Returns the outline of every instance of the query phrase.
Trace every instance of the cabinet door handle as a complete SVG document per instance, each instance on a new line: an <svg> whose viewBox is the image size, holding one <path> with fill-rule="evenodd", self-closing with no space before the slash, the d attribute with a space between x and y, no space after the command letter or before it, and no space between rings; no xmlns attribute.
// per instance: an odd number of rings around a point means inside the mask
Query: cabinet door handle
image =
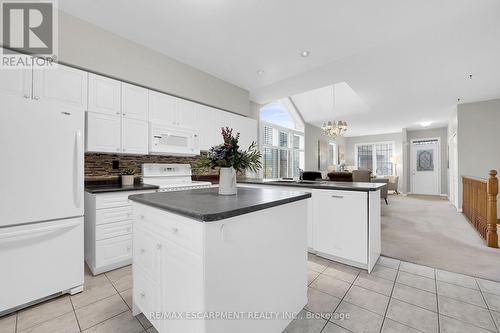
<svg viewBox="0 0 500 333"><path fill-rule="evenodd" d="M344 198L344 196L336 195L332 195L331 197L333 198L342 199Z"/></svg>
<svg viewBox="0 0 500 333"><path fill-rule="evenodd" d="M157 244L157 248L159 251L162 247L162 244L160 243Z"/></svg>
<svg viewBox="0 0 500 333"><path fill-rule="evenodd" d="M129 244L126 249L127 249L127 252L130 252L131 248L131 247Z"/></svg>
<svg viewBox="0 0 500 333"><path fill-rule="evenodd" d="M139 217L140 219L144 219L145 218L144 215L140 215Z"/></svg>
<svg viewBox="0 0 500 333"><path fill-rule="evenodd" d="M145 253L145 249L141 248L140 253L143 254Z"/></svg>
<svg viewBox="0 0 500 333"><path fill-rule="evenodd" d="M143 299L146 295L145 292L141 292L140 295Z"/></svg>

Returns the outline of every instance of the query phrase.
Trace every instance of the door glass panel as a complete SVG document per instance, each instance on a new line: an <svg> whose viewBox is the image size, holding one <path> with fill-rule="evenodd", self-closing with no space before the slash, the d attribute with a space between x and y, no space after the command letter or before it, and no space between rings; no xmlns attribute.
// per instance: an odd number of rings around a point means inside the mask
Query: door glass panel
<svg viewBox="0 0 500 333"><path fill-rule="evenodd" d="M434 171L434 161L433 150L417 150L417 171Z"/></svg>

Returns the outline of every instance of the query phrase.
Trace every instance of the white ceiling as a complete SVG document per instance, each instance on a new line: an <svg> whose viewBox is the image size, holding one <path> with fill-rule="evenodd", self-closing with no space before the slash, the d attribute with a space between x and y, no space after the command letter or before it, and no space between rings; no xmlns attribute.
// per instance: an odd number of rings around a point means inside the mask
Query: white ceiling
<svg viewBox="0 0 500 333"><path fill-rule="evenodd" d="M59 4L62 10L124 37L163 53L250 91L252 100L262 103L293 95L296 102L307 98L297 94L345 81L360 98L365 109L352 108L345 114L331 114L329 118L341 116L350 123L350 135L395 132L424 120L444 123L457 98L461 97L464 102L500 96L500 1L496 0L311 0L151 0L142 2L113 0L61 0ZM304 48L312 52L308 58L302 58L299 54ZM465 77L470 71L475 75L472 81ZM323 116L313 116L314 122L321 121ZM263 76L255 73L260 69L264 70ZM331 103L331 98L320 103Z"/></svg>

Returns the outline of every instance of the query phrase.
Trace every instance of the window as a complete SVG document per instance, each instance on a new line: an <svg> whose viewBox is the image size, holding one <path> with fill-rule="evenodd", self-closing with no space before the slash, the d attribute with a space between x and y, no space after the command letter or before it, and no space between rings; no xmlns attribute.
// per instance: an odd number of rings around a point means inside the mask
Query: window
<svg viewBox="0 0 500 333"><path fill-rule="evenodd" d="M263 162L264 174L264 178L271 179L279 178L278 177L278 160L277 156L278 152L278 149L268 148L264 148L263 151Z"/></svg>
<svg viewBox="0 0 500 333"><path fill-rule="evenodd" d="M355 145L355 150L356 164L358 169L371 170L375 175L380 176L393 175L393 165L390 161L394 153L394 142L384 142L382 143L358 144Z"/></svg>
<svg viewBox="0 0 500 333"><path fill-rule="evenodd" d="M274 179L294 177L299 177L300 171L304 169L304 134L291 129L286 129L270 123L261 122L263 161L264 172L263 177L266 179Z"/></svg>
<svg viewBox="0 0 500 333"><path fill-rule="evenodd" d="M297 119L301 119L295 113L294 105L285 99L270 103L261 108L260 115L261 150L263 153L263 164L264 170L263 177L266 179L293 178L298 178L302 169L303 171L305 162L303 124Z"/></svg>

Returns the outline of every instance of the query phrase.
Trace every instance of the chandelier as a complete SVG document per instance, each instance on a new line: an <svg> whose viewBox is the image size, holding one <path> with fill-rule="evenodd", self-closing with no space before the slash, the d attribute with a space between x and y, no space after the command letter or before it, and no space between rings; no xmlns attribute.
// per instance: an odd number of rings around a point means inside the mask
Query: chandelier
<svg viewBox="0 0 500 333"><path fill-rule="evenodd" d="M333 121L324 122L322 128L322 130L324 134L334 138L338 136L343 136L347 130L347 123L344 121L337 121L333 120Z"/></svg>
<svg viewBox="0 0 500 333"><path fill-rule="evenodd" d="M322 130L324 134L333 138L335 138L339 136L343 136L347 130L347 122L345 121L339 121L331 120L333 121L324 122L322 126ZM332 86L332 111L335 112L335 86Z"/></svg>

